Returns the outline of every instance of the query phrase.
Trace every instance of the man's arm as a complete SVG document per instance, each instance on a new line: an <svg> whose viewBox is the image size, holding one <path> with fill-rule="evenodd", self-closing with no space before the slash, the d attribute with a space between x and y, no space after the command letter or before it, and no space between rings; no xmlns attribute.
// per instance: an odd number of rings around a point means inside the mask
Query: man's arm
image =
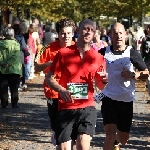
<svg viewBox="0 0 150 150"><path fill-rule="evenodd" d="M149 72L148 69L143 70L145 71L139 71L135 72L135 79L138 80L147 80L149 76Z"/></svg>
<svg viewBox="0 0 150 150"><path fill-rule="evenodd" d="M126 80L134 79L137 80L147 80L149 76L149 72L148 69L143 70L145 71L137 71L134 73L128 70L124 70L121 72L121 76Z"/></svg>
<svg viewBox="0 0 150 150"><path fill-rule="evenodd" d="M50 45L49 45L45 47L44 47L38 52L36 57L35 60L36 64L35 62L35 72L38 72L43 71L52 64L52 61L50 61L51 57L50 50Z"/></svg>
<svg viewBox="0 0 150 150"><path fill-rule="evenodd" d="M52 64L52 61L49 61L45 63L35 63L35 72L39 72L44 70Z"/></svg>
<svg viewBox="0 0 150 150"><path fill-rule="evenodd" d="M55 79L54 76L55 76L53 72L49 71L47 75L46 76L46 82L48 86L57 92L62 92L60 91L65 90L65 88L60 85Z"/></svg>
<svg viewBox="0 0 150 150"><path fill-rule="evenodd" d="M63 87L55 80L54 76L55 76L53 72L49 71L47 75L46 76L46 84L51 88L60 94L61 99L64 101L72 101L73 102L72 98L71 97L71 93L67 90L65 90L67 89Z"/></svg>

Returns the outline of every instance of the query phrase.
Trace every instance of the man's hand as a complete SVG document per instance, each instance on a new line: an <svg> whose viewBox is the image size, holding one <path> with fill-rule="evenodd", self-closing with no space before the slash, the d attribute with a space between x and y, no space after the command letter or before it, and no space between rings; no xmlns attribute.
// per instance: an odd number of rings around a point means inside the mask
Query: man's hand
<svg viewBox="0 0 150 150"><path fill-rule="evenodd" d="M121 71L121 75L125 80L129 80L134 78L133 74L134 73L128 70L123 69L122 73Z"/></svg>
<svg viewBox="0 0 150 150"><path fill-rule="evenodd" d="M108 81L108 73L105 71L101 72L96 72L101 76L102 80L103 83L107 83Z"/></svg>
<svg viewBox="0 0 150 150"><path fill-rule="evenodd" d="M46 64L47 68L48 67L52 64L53 61L48 61Z"/></svg>
<svg viewBox="0 0 150 150"><path fill-rule="evenodd" d="M71 94L68 90L64 89L59 92L61 99L65 102L72 101L73 104L74 102L74 101L71 96Z"/></svg>

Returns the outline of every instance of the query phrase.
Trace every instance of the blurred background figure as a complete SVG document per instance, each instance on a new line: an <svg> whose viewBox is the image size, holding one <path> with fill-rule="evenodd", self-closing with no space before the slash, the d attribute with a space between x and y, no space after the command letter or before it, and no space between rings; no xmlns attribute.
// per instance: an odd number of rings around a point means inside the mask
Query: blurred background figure
<svg viewBox="0 0 150 150"><path fill-rule="evenodd" d="M39 35L41 45L42 43L43 45L43 30L39 23L39 21L36 17L33 21L34 26L37 28L37 31Z"/></svg>
<svg viewBox="0 0 150 150"><path fill-rule="evenodd" d="M35 56L36 54L38 49L38 45L41 45L40 40L39 33L38 32L38 28L36 24L34 23L30 25L30 28L33 28L33 32L32 35L34 42L35 51L32 51L32 55L31 58L32 56L31 68L30 75L30 79L34 79L32 78L36 77L34 73L35 73L34 66L35 68L34 63Z"/></svg>
<svg viewBox="0 0 150 150"><path fill-rule="evenodd" d="M127 32L126 41L126 45L131 46L133 46L133 34L131 29L128 29Z"/></svg>
<svg viewBox="0 0 150 150"><path fill-rule="evenodd" d="M101 33L100 40L101 40L105 42L109 45L111 45L111 39L107 34L107 32L105 28L103 28L101 29Z"/></svg>
<svg viewBox="0 0 150 150"><path fill-rule="evenodd" d="M76 25L73 38L74 43L75 42L77 42L78 37L78 33L79 29Z"/></svg>
<svg viewBox="0 0 150 150"><path fill-rule="evenodd" d="M136 50L140 53L141 53L140 50L142 42L142 40L145 36L144 32L142 28L143 27L138 26L137 28L137 32L135 34L133 38L133 43L135 51Z"/></svg>
<svg viewBox="0 0 150 150"><path fill-rule="evenodd" d="M27 85L25 83L25 58L30 55L27 50L27 46L23 35L22 35L20 26L19 24L15 24L13 25L14 33L15 33L14 37L18 42L20 45L20 55L21 53L20 57L21 55L22 65L22 75L20 83L20 90L25 89L27 89Z"/></svg>
<svg viewBox="0 0 150 150"><path fill-rule="evenodd" d="M109 45L104 41L100 40L100 38L101 34L99 30L96 30L96 31L95 35L93 39L93 43L91 45L93 48L94 49L98 51L99 50L102 48L106 47L107 46Z"/></svg>
<svg viewBox="0 0 150 150"><path fill-rule="evenodd" d="M43 45L45 46L49 44L54 41L55 41L55 40L57 37L57 35L54 29L53 28L52 30L50 25L45 25L45 30L43 38Z"/></svg>
<svg viewBox="0 0 150 150"><path fill-rule="evenodd" d="M1 93L0 96L2 108L6 108L8 104L8 87L9 87L11 94L11 103L13 108L18 108L18 102L19 98L18 93L18 89L20 81L20 77L22 74L22 64L20 54L20 45L14 38L14 29L10 27L8 27L3 30L3 34L4 38L3 40L0 40L0 56L4 56L2 57L0 57L0 89Z"/></svg>

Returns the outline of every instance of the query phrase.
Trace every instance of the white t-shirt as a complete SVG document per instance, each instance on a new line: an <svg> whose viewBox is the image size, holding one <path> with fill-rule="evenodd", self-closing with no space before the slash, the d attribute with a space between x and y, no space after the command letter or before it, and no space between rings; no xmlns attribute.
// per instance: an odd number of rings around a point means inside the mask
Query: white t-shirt
<svg viewBox="0 0 150 150"><path fill-rule="evenodd" d="M131 71L132 72L134 72L134 68L133 65L130 60L130 49L132 49L131 45L130 47L129 45L126 50L121 54L119 55L115 55L111 52L110 47L109 45L106 49L104 57L106 61L106 71L108 74L108 81L109 81L105 88L102 91L102 93L113 100L128 102L133 101L135 98L134 94L135 88L135 83L134 79L131 79L126 81L121 75L121 73L123 69L124 68Z"/></svg>
<svg viewBox="0 0 150 150"><path fill-rule="evenodd" d="M39 39L39 35L38 32L34 32L33 31L32 36L34 40L35 48L37 51L37 39Z"/></svg>

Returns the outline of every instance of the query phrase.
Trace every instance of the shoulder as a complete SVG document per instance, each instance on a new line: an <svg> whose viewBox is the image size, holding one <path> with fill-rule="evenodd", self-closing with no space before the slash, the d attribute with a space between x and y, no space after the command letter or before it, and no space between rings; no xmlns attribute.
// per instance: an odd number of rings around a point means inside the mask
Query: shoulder
<svg viewBox="0 0 150 150"><path fill-rule="evenodd" d="M106 51L106 49L108 46L105 47L100 49L98 52L99 53L104 56Z"/></svg>
<svg viewBox="0 0 150 150"><path fill-rule="evenodd" d="M77 46L76 45L77 44L73 45L62 48L59 50L61 54L65 54L68 53L68 54L75 51L76 49L77 51Z"/></svg>
<svg viewBox="0 0 150 150"><path fill-rule="evenodd" d="M139 54L137 50L135 50L132 46L130 50L130 55L133 56L137 54Z"/></svg>
<svg viewBox="0 0 150 150"><path fill-rule="evenodd" d="M141 54L136 50L132 48L130 50L130 55L131 59L136 60L134 59L141 58Z"/></svg>

